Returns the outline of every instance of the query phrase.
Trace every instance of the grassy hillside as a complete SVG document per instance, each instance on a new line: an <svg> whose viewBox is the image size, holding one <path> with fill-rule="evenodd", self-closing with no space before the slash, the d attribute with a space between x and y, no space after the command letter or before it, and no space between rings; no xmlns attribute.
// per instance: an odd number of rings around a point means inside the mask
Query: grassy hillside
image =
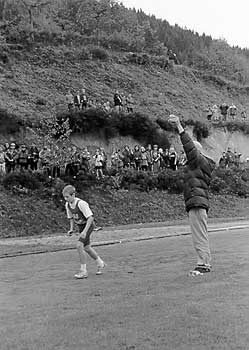
<svg viewBox="0 0 249 350"><path fill-rule="evenodd" d="M64 47L41 47L28 51L13 51L9 53L10 63L7 65L1 64L0 69L1 88L0 92L1 106L24 120L30 120L35 121L50 117L52 112L66 109L64 98L68 88L76 90L84 86L89 96L103 101L112 100L113 94L116 89L125 94L132 93L137 102L137 109L153 118L166 116L169 112L177 113L186 118L205 119L205 108L210 104L226 102L230 103L234 102L239 109L249 107L248 97L249 91L246 87L236 85L221 78L205 74L184 66L176 65L170 71L166 71L156 66L146 67L126 63L124 53L109 52L109 59L105 61L97 60L82 60L81 55L83 48L68 48Z"/></svg>
<svg viewBox="0 0 249 350"><path fill-rule="evenodd" d="M187 119L198 119L206 121L205 110L208 105L221 102L235 103L239 109L249 108L248 89L244 86L239 86L222 78L211 76L178 64L168 71L155 66L146 67L127 63L125 59L125 53L108 51L109 60L85 60L81 58L82 48L58 46L56 47L42 47L30 50L10 50L8 54L9 64L0 64L0 107L15 115L24 122L32 122L36 124L46 118L51 118L52 113L65 110L67 107L63 97L69 88L76 90L84 86L88 92L89 97L103 101L112 100L113 92L117 89L124 94L132 93L137 102L136 109L152 118L164 117L171 113L176 113ZM185 214L182 197L178 195L172 195L162 192L153 192L147 193L123 191L113 192L102 192L97 189L85 192L86 198L91 204L98 218L98 223L104 225L111 225L183 218ZM1 209L0 216L1 236L7 236L30 235L34 234L64 232L67 228L67 223L62 210L56 208L52 201L42 200L36 196L22 196L14 195L1 187L0 195ZM249 204L247 198L243 199L235 197L213 196L210 215L216 217L243 216L247 213ZM0 141L8 140L10 135L0 135ZM22 135L14 135L17 140ZM137 203L142 203L138 208Z"/></svg>

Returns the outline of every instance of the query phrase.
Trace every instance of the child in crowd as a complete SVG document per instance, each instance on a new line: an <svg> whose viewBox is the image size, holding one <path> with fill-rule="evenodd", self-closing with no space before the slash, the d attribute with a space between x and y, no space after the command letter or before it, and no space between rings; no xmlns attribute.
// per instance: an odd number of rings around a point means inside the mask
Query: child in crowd
<svg viewBox="0 0 249 350"><path fill-rule="evenodd" d="M95 160L95 165L96 175L98 180L102 179L104 177L103 172L103 160L104 162L103 156L98 148L96 151L96 153L93 157Z"/></svg>
<svg viewBox="0 0 249 350"><path fill-rule="evenodd" d="M70 221L70 228L67 235L72 235L74 226L74 222L78 226L79 232L79 239L77 245L77 249L79 254L80 262L80 269L79 273L75 274L75 278L80 279L87 278L88 274L86 266L86 253L93 259L97 262L97 270L96 274L101 275L105 266L105 263L91 246L90 240L90 236L94 228L94 219L93 214L87 202L76 197L75 192L76 192L75 187L71 185L64 186L62 193L64 198L66 202L66 208L67 216Z"/></svg>

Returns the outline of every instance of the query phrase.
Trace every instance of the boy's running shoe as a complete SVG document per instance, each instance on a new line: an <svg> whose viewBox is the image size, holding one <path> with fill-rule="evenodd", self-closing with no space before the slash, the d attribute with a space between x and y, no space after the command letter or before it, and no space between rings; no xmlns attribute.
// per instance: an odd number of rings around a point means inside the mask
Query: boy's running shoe
<svg viewBox="0 0 249 350"><path fill-rule="evenodd" d="M189 273L189 275L194 277L197 276L201 276L204 274L200 272L195 270L191 270Z"/></svg>
<svg viewBox="0 0 249 350"><path fill-rule="evenodd" d="M88 277L88 273L85 271L81 271L73 276L77 279L83 279Z"/></svg>
<svg viewBox="0 0 249 350"><path fill-rule="evenodd" d="M104 262L102 266L99 265L97 268L96 275L102 275L103 273L103 271L106 266L106 265Z"/></svg>
<svg viewBox="0 0 249 350"><path fill-rule="evenodd" d="M211 272L211 265L205 264L200 264L202 265L197 265L194 270L190 271L190 275L193 276L201 276L205 273Z"/></svg>
<svg viewBox="0 0 249 350"><path fill-rule="evenodd" d="M94 227L93 231L97 231L102 230L102 227L101 226L97 226L95 227Z"/></svg>

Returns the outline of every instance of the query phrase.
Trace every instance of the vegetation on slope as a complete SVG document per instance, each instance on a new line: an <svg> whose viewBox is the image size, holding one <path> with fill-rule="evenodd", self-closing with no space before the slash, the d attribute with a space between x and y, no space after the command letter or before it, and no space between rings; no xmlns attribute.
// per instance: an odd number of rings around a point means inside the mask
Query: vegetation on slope
<svg viewBox="0 0 249 350"><path fill-rule="evenodd" d="M249 75L248 62L249 54L248 50L242 50L237 47L232 49L225 41L214 40L208 35L200 35L190 30L180 28L178 25L172 26L165 20L160 20L152 16L146 15L143 11L125 8L122 4L114 0L72 0L68 1L60 0L24 0L19 2L12 0L0 0L0 17L3 39L11 43L19 43L32 46L36 43L69 44L74 43L78 45L93 43L117 50L122 50L139 52L144 51L163 56L169 49L176 53L180 63L214 74L221 75L240 82L248 82Z"/></svg>
<svg viewBox="0 0 249 350"><path fill-rule="evenodd" d="M106 137L116 132L133 133L139 141L148 142L148 131L156 137L163 135L161 142L167 142L167 132L171 130L166 120L169 113L178 113L186 123L194 126L198 138L206 137L209 131L205 123L205 111L208 105L234 102L240 110L248 108L249 78L248 51L230 47L227 43L171 25L166 21L159 20L140 11L125 8L122 4L111 0L47 0L25 0L17 2L13 0L0 0L0 77L1 81L0 142L20 137L24 139L26 134L18 133L24 125L34 128L42 127L53 117L66 114L65 92L69 89L77 90L85 86L89 97L103 101L112 100L114 90L118 89L126 95L132 92L136 103L136 114L127 118L122 128L121 116L111 119L107 129L105 122ZM158 179L126 175L122 187L114 188L118 182L110 175L101 189L94 183L89 191L85 189L82 194L93 206L101 224L110 225L122 223L172 219L185 216L182 199L178 194L158 191L156 184ZM1 227L5 227L2 235L19 235L46 232L55 232L65 228L64 214L56 208L51 198L56 198L54 186L44 186L40 179L34 185L38 192L31 195L16 184L10 189L5 178L5 187L1 186ZM242 215L248 204L245 199L236 198L232 195L248 195L247 182L242 175L234 174L232 177L215 175L211 190L218 195L212 197L214 208L211 214L215 216ZM95 121L102 129L104 117L95 111L91 126L80 112L71 116L71 121L89 132ZM180 64L164 66L164 60L168 58L169 50L175 52ZM246 124L230 123L227 127L248 132ZM143 63L131 62L129 50L143 58ZM134 120L143 124L145 129L134 126ZM89 183L89 179L84 179L85 183ZM137 208L137 203L144 204Z"/></svg>

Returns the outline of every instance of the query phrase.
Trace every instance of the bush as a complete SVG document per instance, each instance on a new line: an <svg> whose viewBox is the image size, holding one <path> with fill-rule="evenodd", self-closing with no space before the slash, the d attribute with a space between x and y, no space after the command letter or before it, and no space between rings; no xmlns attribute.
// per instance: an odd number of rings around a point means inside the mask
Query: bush
<svg viewBox="0 0 249 350"><path fill-rule="evenodd" d="M197 121L196 122L193 129L193 133L196 137L198 141L200 141L204 138L207 138L209 135L209 130L207 125L201 122Z"/></svg>
<svg viewBox="0 0 249 350"><path fill-rule="evenodd" d="M89 173L85 174L79 174L76 179L73 180L73 183L71 177L68 178L68 183L69 181L71 185L72 183L76 188L80 190L84 188L88 188L94 186L98 183L98 181L95 174L93 173ZM65 177L64 180L65 182Z"/></svg>
<svg viewBox="0 0 249 350"><path fill-rule="evenodd" d="M107 48L111 48L114 50L122 50L126 51L130 49L131 41L131 36L124 30L120 30L122 31L115 31L111 34L109 36L101 34L103 35L100 37L100 41L103 46Z"/></svg>
<svg viewBox="0 0 249 350"><path fill-rule="evenodd" d="M46 105L47 101L43 98L37 98L36 103L35 101L36 105Z"/></svg>
<svg viewBox="0 0 249 350"><path fill-rule="evenodd" d="M157 177L147 172L138 172L135 170L131 169L126 171L122 174L122 177L120 183L120 187L126 189L138 189L144 191L149 191L157 187Z"/></svg>
<svg viewBox="0 0 249 350"><path fill-rule="evenodd" d="M4 64L10 63L9 62L9 58L8 53L4 51L0 51L0 61Z"/></svg>
<svg viewBox="0 0 249 350"><path fill-rule="evenodd" d="M204 138L207 138L209 135L209 129L207 124L197 120L188 119L190 120L183 121L185 122L182 124L188 125L192 125L193 127L193 133L198 141L200 141Z"/></svg>
<svg viewBox="0 0 249 350"><path fill-rule="evenodd" d="M136 113L123 116L119 115L117 122L117 128L120 135L124 136L131 135L137 140L145 144L158 144L160 147L167 148L170 144L166 134L162 132L161 128L157 127L159 126L147 116L140 113Z"/></svg>
<svg viewBox="0 0 249 350"><path fill-rule="evenodd" d="M104 111L100 109L92 109L92 108L85 111L81 111L70 114L61 114L56 118L64 120L65 118L69 118L69 126L72 132L79 132L83 134L94 133L101 131L102 135L107 139L108 139L117 135L118 131L117 131L115 119Z"/></svg>
<svg viewBox="0 0 249 350"><path fill-rule="evenodd" d="M4 187L7 189L16 191L17 190L27 189L28 190L36 190L40 188L41 184L34 174L27 172L14 172L9 174L8 174L4 177L2 182Z"/></svg>
<svg viewBox="0 0 249 350"><path fill-rule="evenodd" d="M210 186L211 193L212 192L216 194L224 192L224 191L227 187L227 186L226 182L222 179L216 176L212 179Z"/></svg>
<svg viewBox="0 0 249 350"><path fill-rule="evenodd" d="M162 190L166 190L170 193L175 193L179 194L183 192L184 184L184 179L183 170L180 168L179 170L175 171L168 169L165 171L159 173L158 176L158 189Z"/></svg>
<svg viewBox="0 0 249 350"><path fill-rule="evenodd" d="M248 135L249 133L249 125L242 122L236 121L228 121L230 122L226 122L223 124L227 129L228 131L233 132L239 131L240 132L245 133L243 134Z"/></svg>
<svg viewBox="0 0 249 350"><path fill-rule="evenodd" d="M89 109L85 111L74 112L73 114L63 113L57 115L57 120L64 120L69 117L70 129L74 132L79 132L83 134L101 132L106 139L109 139L118 135L127 136L131 136L135 139L144 144L151 144L155 143L159 145L159 147L168 148L170 144L166 133L153 121L146 115L142 115L141 113L126 114L113 112L109 114L100 109Z"/></svg>
<svg viewBox="0 0 249 350"><path fill-rule="evenodd" d="M159 126L164 130L170 132L172 132L176 130L176 128L166 119L162 119L158 118L156 121Z"/></svg>
<svg viewBox="0 0 249 350"><path fill-rule="evenodd" d="M89 50L85 47L83 47L79 55L79 58L83 61L90 59L90 54Z"/></svg>
<svg viewBox="0 0 249 350"><path fill-rule="evenodd" d="M9 114L6 110L2 109L0 109L0 133L3 134L13 134L20 131L21 122L15 115L11 114Z"/></svg>
<svg viewBox="0 0 249 350"><path fill-rule="evenodd" d="M212 180L210 186L211 191L215 193L224 193L233 194L246 197L249 195L249 169L230 168L228 169L219 167L214 171Z"/></svg>
<svg viewBox="0 0 249 350"><path fill-rule="evenodd" d="M108 59L108 55L107 51L102 48L98 47L95 47L90 50L90 54L91 53L93 59L107 60Z"/></svg>

